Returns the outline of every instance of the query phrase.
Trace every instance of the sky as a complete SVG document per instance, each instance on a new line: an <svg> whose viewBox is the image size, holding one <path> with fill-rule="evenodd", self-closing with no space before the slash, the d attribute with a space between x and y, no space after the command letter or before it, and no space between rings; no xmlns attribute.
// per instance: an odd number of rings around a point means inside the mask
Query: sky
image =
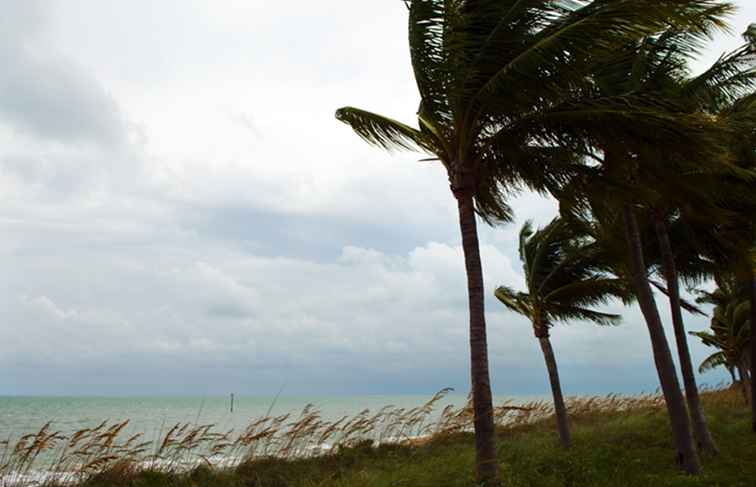
<svg viewBox="0 0 756 487"><path fill-rule="evenodd" d="M272 2L263 0L131 0L0 0L0 195L0 395L254 395L363 394L429 394L447 386L465 394L469 388L466 287L455 206L443 170L416 154L388 154L365 144L333 116L337 108L351 104L412 123L419 99L413 80L406 41L406 9L401 1ZM497 396L546 393L548 381L539 347L526 320L507 311L491 297L496 285L524 286L515 243L519 228L528 218L543 226L556 214L555 202L525 193L513 201L517 222L502 227L481 229L492 383ZM647 331L637 309L610 306L625 317L621 327L606 329L580 322L555 328L552 337L566 394L652 391L658 388ZM756 4L742 0L730 34L717 35L702 56L698 69L739 44L739 35L756 15ZM687 317L690 330L707 328L707 317ZM690 341L696 364L708 354L703 346ZM709 373L699 379L712 385L724 379L724 374ZM666 302L659 303L667 323Z"/></svg>

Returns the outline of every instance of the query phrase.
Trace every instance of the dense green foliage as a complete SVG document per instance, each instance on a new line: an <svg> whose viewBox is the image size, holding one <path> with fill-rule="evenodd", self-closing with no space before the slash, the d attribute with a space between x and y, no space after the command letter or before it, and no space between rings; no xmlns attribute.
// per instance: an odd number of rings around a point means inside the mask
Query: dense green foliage
<svg viewBox="0 0 756 487"><path fill-rule="evenodd" d="M735 487L750 487L756 475L756 436L745 434L751 417L737 391L727 390L703 395L710 426L722 448L722 455L704 459L702 474L696 477L686 476L673 466L668 421L664 412L658 408L626 413L601 410L584 412L573 417L574 445L570 450L559 449L551 420L498 433L498 456L504 485L522 487L604 486ZM469 486L474 484L474 449L472 435L460 434L441 438L419 446L385 446L375 449L367 445L343 451L333 456L299 461L267 460L244 465L233 471L218 471L202 468L183 476L147 472L136 474L116 469L86 483L85 487L262 487L445 486Z"/></svg>

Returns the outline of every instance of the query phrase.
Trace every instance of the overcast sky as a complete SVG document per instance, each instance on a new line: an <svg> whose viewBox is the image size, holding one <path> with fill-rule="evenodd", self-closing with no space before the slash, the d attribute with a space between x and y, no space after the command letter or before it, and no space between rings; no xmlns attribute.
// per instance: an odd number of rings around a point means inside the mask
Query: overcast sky
<svg viewBox="0 0 756 487"><path fill-rule="evenodd" d="M443 171L411 154L389 155L366 145L333 118L336 108L351 104L412 122L418 103L406 42L406 9L401 1L137 0L0 0L0 267L0 394L272 394L284 386L284 394L430 393L447 386L468 391L466 287L454 205ZM582 322L554 329L553 338L566 393L651 391L657 387L646 329L636 310L627 309L622 327L602 330ZM487 300L492 380L497 395L543 393L549 387L540 352L527 322ZM554 203L526 194L514 202L518 223L481 232L486 286L490 296L496 285L523 286L514 240L522 221L531 218L544 225L555 213ZM740 0L741 12L732 20L735 34L756 18L756 4ZM738 35L721 36L709 46L706 63L739 43ZM706 328L706 318L689 318L689 329ZM712 372L701 379L713 384L724 377ZM694 343L696 363L708 352Z"/></svg>

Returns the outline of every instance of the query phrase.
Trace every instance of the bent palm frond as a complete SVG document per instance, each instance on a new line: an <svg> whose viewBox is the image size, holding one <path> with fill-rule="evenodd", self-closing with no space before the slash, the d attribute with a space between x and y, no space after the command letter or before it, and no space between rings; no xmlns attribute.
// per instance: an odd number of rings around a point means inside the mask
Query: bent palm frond
<svg viewBox="0 0 756 487"><path fill-rule="evenodd" d="M683 2L665 2L642 0L618 0L610 2L562 2L562 15L551 18L544 28L536 31L533 39L518 53L505 61L481 87L475 98L490 103L489 97L508 93L507 87L513 84L513 78L540 78L545 73L558 73L557 80L561 78L565 83L586 68L585 62L594 58L599 51L611 52L619 45L636 41L669 28L670 24L678 30L690 31L690 39L701 39L706 37L712 29L725 28L724 18L734 10L733 4L725 2L712 2L708 0L694 0ZM689 53L699 47L692 40L687 47ZM545 6L554 2L533 2Z"/></svg>
<svg viewBox="0 0 756 487"><path fill-rule="evenodd" d="M533 315L531 305L529 301L530 297L525 293L516 292L514 289L504 286L500 286L495 291L496 298L509 309L528 318L532 319Z"/></svg>
<svg viewBox="0 0 756 487"><path fill-rule="evenodd" d="M704 373L714 369L720 366L727 366L727 360L726 356L724 352L716 352L711 355L702 361L698 368L699 373Z"/></svg>
<svg viewBox="0 0 756 487"><path fill-rule="evenodd" d="M556 302L567 302L575 305L584 306L592 306L604 304L614 298L624 299L628 294L628 287L626 282L621 279L593 276L583 280L570 283L553 290L546 295L545 299Z"/></svg>
<svg viewBox="0 0 756 487"><path fill-rule="evenodd" d="M368 143L389 150L422 151L440 156L438 147L431 135L420 131L395 120L367 111L351 107L344 107L336 111L336 119L352 127L355 132Z"/></svg>
<svg viewBox="0 0 756 487"><path fill-rule="evenodd" d="M696 100L704 107L718 111L734 102L743 96L751 93L756 81L756 70L754 64L756 53L751 45L747 45L722 56L703 73L691 79L684 84L681 91L683 97Z"/></svg>
<svg viewBox="0 0 756 487"><path fill-rule="evenodd" d="M552 306L550 315L553 316L553 319L565 322L570 320L589 321L601 326L615 326L620 324L622 317L616 314L601 312L586 308L577 306L557 306Z"/></svg>

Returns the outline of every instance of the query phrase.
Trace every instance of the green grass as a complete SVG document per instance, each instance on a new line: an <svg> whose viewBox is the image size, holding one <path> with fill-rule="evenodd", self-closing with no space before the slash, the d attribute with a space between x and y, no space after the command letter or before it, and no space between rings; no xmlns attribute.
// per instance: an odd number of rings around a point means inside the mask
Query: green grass
<svg viewBox="0 0 756 487"><path fill-rule="evenodd" d="M573 419L574 447L569 450L560 449L550 420L501 431L498 440L498 454L504 485L517 487L620 486L693 487L752 487L756 485L756 434L751 433L750 412L735 391L707 393L704 400L708 421L721 450L719 456L703 458L703 471L699 477L684 476L675 466L668 421L664 410L651 409L626 413L601 410L583 412ZM374 448L367 444L348 449L322 458L302 460L258 460L231 470L216 470L204 467L183 475L149 472L133 473L128 467L115 468L85 482L84 487L150 487L165 486L186 487L217 486L221 487L348 486L474 486L474 448L470 434L455 434L437 438L418 446L384 446Z"/></svg>

